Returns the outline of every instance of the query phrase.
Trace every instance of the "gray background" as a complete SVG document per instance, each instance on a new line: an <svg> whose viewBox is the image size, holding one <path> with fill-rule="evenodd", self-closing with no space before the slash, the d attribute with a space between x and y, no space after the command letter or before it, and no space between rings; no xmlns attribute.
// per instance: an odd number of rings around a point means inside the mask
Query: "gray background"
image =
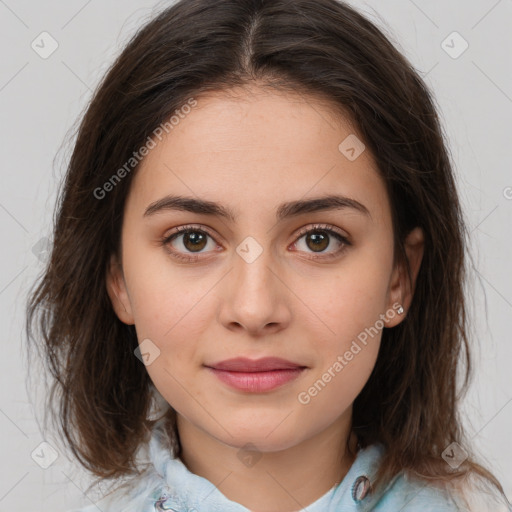
<svg viewBox="0 0 512 512"><path fill-rule="evenodd" d="M84 109L98 81L135 29L167 3L150 1L91 0L45 1L0 0L0 37L2 64L0 71L1 153L0 223L1 233L0 315L3 328L0 398L0 422L2 463L0 469L0 511L65 511L97 499L98 493L82 494L89 480L75 462L68 458L58 440L40 430L42 401L45 394L37 363L27 364L23 342L24 302L27 291L41 270L44 259L45 236L49 238L56 191L72 146L68 145L75 122ZM467 292L473 304L471 335L480 348L475 354L477 375L464 402L466 424L472 444L502 481L510 500L512 496L512 444L509 437L512 424L512 381L509 363L512 359L512 274L509 266L512 259L512 181L510 147L510 125L512 110L511 34L512 0L439 0L427 2L419 0L351 2L383 27L423 76L433 90L441 112L458 177L459 188L472 238L474 286ZM31 48L45 30L58 42L58 49L45 60ZM30 457L33 452L49 462L52 450L38 447L45 439L59 454L57 460L45 470ZM32 377L34 388L26 388L27 373ZM469 46L460 56L466 40Z"/></svg>

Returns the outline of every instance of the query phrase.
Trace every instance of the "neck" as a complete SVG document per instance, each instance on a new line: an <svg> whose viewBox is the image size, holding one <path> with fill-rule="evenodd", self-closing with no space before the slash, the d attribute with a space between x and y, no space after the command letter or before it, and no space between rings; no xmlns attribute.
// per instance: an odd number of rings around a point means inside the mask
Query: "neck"
<svg viewBox="0 0 512 512"><path fill-rule="evenodd" d="M354 461L357 448L357 437L350 433L351 411L347 411L346 416L342 416L323 430L311 437L286 448L270 451L248 451L247 440L236 445L228 445L195 426L178 413L177 425L181 446L180 459L191 472L207 479L214 484L225 497L255 512L267 512L277 510L288 512L300 510L316 501L333 487L341 482Z"/></svg>

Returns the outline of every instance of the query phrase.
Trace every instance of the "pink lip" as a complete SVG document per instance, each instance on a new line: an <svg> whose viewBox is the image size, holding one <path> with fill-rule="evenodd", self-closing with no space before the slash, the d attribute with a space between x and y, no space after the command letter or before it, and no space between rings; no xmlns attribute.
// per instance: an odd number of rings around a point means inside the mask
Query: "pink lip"
<svg viewBox="0 0 512 512"><path fill-rule="evenodd" d="M300 368L281 370L277 370L254 372L240 372L221 370L207 367L208 369L216 375L223 382L241 391L256 392L260 392L269 391L278 387L298 377L303 372L304 368Z"/></svg>
<svg viewBox="0 0 512 512"><path fill-rule="evenodd" d="M241 391L256 392L270 391L298 377L306 367L280 358L269 357L256 360L244 358L238 358L227 360L207 366L207 368L217 376L223 382Z"/></svg>
<svg viewBox="0 0 512 512"><path fill-rule="evenodd" d="M266 357L255 360L242 357L238 357L207 365L206 366L220 370L224 370L238 372L260 372L274 370L305 368L304 366L281 358L273 357Z"/></svg>

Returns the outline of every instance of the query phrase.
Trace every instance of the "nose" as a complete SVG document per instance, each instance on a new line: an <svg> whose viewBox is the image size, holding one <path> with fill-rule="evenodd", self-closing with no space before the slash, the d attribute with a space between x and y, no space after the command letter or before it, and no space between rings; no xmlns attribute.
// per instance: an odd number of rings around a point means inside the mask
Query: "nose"
<svg viewBox="0 0 512 512"><path fill-rule="evenodd" d="M232 271L226 276L221 294L221 302L219 314L219 321L228 329L232 331L245 331L253 337L259 337L279 332L289 325L291 317L290 302L291 292L282 274L278 269L279 265L273 260L270 250L265 249L255 260L246 259L238 254L234 255Z"/></svg>

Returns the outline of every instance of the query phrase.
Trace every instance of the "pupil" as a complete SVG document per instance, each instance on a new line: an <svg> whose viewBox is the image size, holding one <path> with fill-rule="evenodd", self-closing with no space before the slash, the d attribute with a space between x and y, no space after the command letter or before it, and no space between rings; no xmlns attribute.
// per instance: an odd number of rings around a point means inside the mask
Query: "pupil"
<svg viewBox="0 0 512 512"><path fill-rule="evenodd" d="M199 233L186 233L184 237L184 244L187 249L191 249L188 245L188 243L192 243L192 250L196 249L197 250L201 250L204 246L205 238L203 234ZM199 244L203 243L203 245L202 246Z"/></svg>
<svg viewBox="0 0 512 512"><path fill-rule="evenodd" d="M314 246L309 248L318 252L325 249L328 245L328 239L325 233L321 234L312 234L308 236L309 240L313 242Z"/></svg>

